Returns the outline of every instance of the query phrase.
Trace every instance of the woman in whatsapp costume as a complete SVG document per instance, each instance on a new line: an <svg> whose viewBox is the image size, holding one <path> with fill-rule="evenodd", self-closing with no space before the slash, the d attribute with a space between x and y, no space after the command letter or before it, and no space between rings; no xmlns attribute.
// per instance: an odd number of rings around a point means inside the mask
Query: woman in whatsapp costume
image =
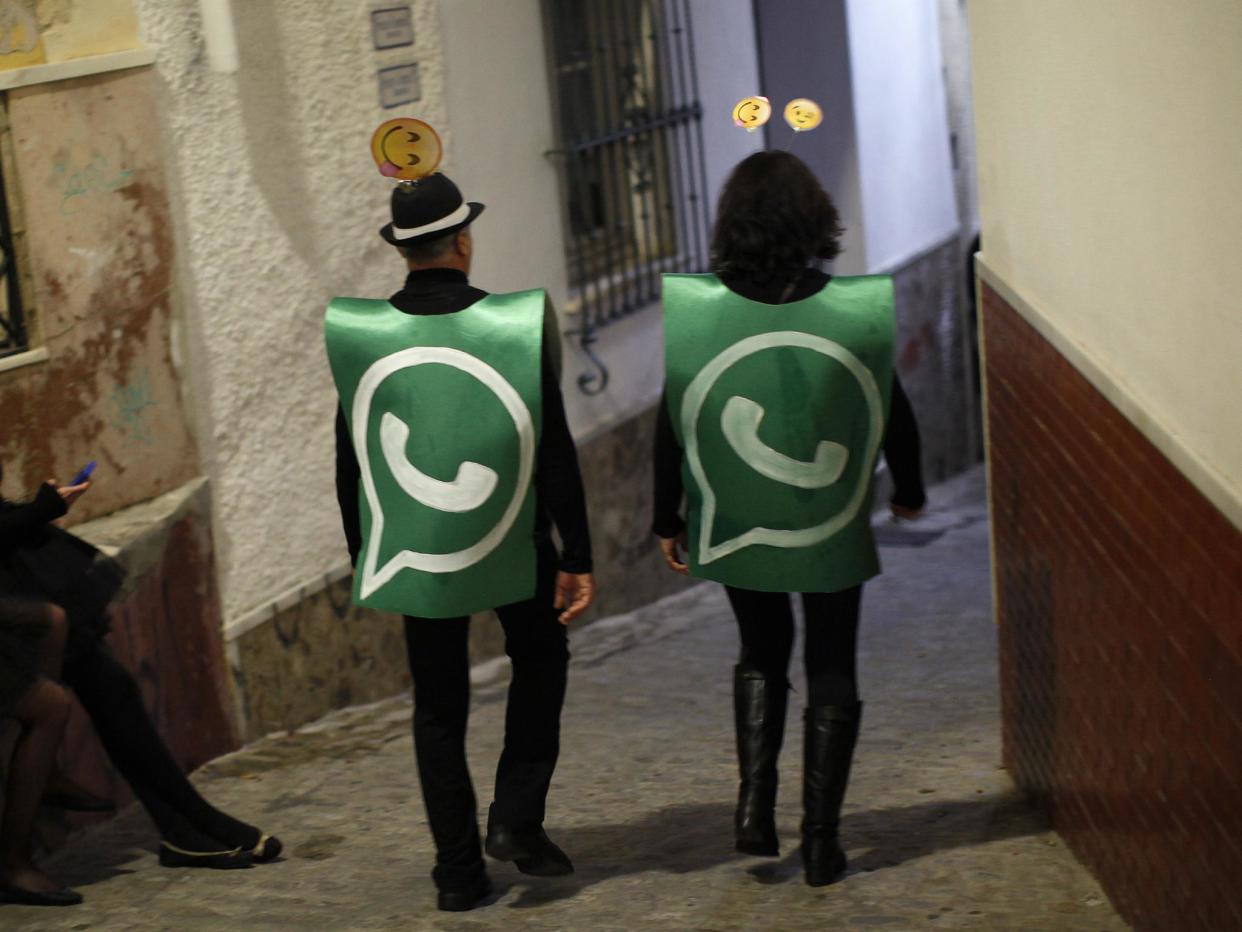
<svg viewBox="0 0 1242 932"><path fill-rule="evenodd" d="M779 855L774 818L778 757L784 732L794 627L790 593L801 592L806 622L804 654L808 702L805 715L802 852L806 882L816 887L838 880L847 864L836 833L861 717L855 661L862 583L880 570L868 518L874 462L881 445L896 488L890 507L900 517L915 517L924 505L918 431L909 402L892 369L893 318L891 281L885 277L833 278L815 266L838 255L842 231L834 204L804 163L785 151L754 154L736 166L721 195L712 245L713 276L664 276L667 381L654 443L654 530L670 569L724 583L740 632L741 652L734 673L734 708L741 782L735 822L737 851L766 857ZM688 523L679 512L688 500Z"/></svg>

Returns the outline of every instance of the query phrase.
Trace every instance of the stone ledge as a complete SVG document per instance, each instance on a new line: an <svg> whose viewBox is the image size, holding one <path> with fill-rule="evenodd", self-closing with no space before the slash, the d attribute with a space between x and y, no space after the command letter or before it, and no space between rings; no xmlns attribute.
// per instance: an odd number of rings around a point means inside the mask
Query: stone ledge
<svg viewBox="0 0 1242 932"><path fill-rule="evenodd" d="M198 477L176 489L155 498L72 527L72 532L117 560L125 567L129 577L122 593L127 594L136 589L139 581L160 563L165 554L172 531L183 518L190 515L198 517L206 524L210 524L210 495L209 480L205 477Z"/></svg>

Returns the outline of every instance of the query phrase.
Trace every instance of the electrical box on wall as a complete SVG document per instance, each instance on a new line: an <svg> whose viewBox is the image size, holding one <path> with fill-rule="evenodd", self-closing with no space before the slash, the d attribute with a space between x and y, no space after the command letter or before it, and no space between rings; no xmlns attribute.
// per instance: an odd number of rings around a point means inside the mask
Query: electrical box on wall
<svg viewBox="0 0 1242 932"><path fill-rule="evenodd" d="M416 39L413 3L390 0L372 0L368 10L370 36L377 61L377 80L379 103L383 109L392 109L419 101L422 95L419 66L413 51Z"/></svg>

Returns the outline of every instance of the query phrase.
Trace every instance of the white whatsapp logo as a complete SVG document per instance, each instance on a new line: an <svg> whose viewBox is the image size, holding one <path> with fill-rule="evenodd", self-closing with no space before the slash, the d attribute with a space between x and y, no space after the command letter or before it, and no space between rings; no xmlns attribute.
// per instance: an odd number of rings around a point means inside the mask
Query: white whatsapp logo
<svg viewBox="0 0 1242 932"><path fill-rule="evenodd" d="M386 462L395 479L406 494L423 504L438 510L458 513L470 511L482 506L490 497L498 482L498 474L488 467L469 461L460 464L455 480L443 481L429 476L410 463L405 452L409 436L409 425L391 412L386 412L381 421L381 448Z"/></svg>
<svg viewBox="0 0 1242 932"><path fill-rule="evenodd" d="M689 468L703 495L698 552L699 564L708 564L756 543L789 549L811 546L833 537L855 517L866 496L871 468L882 441L884 423L882 398L871 371L854 355L837 342L798 331L781 331L753 336L742 340L717 355L692 379L681 402L681 421ZM699 449L697 423L706 398L721 376L738 361L762 351L782 347L806 348L840 362L858 383L868 407L868 434L864 454L864 468L859 470L855 488L842 509L822 522L807 528L791 529L756 527L714 546L711 542L717 511L717 497L704 470ZM844 472L850 456L848 448L829 440L819 441L812 461L799 461L767 446L756 435L765 413L763 407L750 399L735 394L726 401L721 416L721 429L728 443L741 458L758 473L783 484L806 489L824 488L837 483Z"/></svg>
<svg viewBox="0 0 1242 932"><path fill-rule="evenodd" d="M360 596L365 598L406 568L435 573L457 572L480 561L500 544L517 518L534 472L535 432L531 416L517 391L490 365L467 353L452 348L428 346L407 348L378 360L367 369L359 383L352 406L353 444L359 460L362 483L372 518L360 584ZM498 522L478 542L463 550L445 554L401 550L381 566L377 566L385 519L370 467L367 433L375 391L386 378L404 369L435 363L450 366L475 378L495 394L513 422L519 444L518 478L512 497ZM410 463L404 454L410 427L397 416L387 411L380 421L380 443L383 456L400 488L410 497L430 507L447 512L469 512L485 504L500 480L494 470L469 460L459 465L455 480L446 482L429 477Z"/></svg>

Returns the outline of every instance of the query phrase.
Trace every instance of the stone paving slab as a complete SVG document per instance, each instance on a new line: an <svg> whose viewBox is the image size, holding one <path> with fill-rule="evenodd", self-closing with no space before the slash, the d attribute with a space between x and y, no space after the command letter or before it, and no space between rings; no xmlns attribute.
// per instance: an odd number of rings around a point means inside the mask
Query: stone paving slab
<svg viewBox="0 0 1242 932"><path fill-rule="evenodd" d="M843 929L1124 930L1097 884L1019 796L1000 765L995 631L990 619L983 475L977 471L932 490L939 534L899 540L903 526L885 532L885 573L865 590L862 654L864 725L843 824L851 872L832 888L810 889L802 883L796 848L799 807L801 674L796 673L778 816L785 857L753 859L732 852L731 815L736 791L730 693L736 638L723 591L710 583L576 633L561 760L550 801L548 829L576 862L577 874L554 882L527 878L505 863L489 865L498 892L489 906L464 914L436 913L429 872L433 856L412 761L407 697L342 711L290 736L268 738L202 769L195 779L215 801L281 835L288 847L283 861L245 871L162 870L155 860L156 837L141 811L129 810L54 858L50 869L88 897L85 906L58 911L0 906L0 928L34 930L650 929L723 930ZM477 667L470 750L480 800L489 800L503 717L505 664Z"/></svg>

